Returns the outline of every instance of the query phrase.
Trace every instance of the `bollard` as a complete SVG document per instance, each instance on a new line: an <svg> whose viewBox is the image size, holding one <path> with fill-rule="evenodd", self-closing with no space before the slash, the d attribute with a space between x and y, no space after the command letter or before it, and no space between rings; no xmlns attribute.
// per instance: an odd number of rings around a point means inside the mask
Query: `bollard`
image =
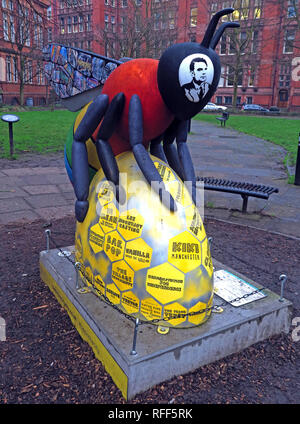
<svg viewBox="0 0 300 424"><path fill-rule="evenodd" d="M137 337L139 322L139 318L136 318L135 326L134 331L133 344L132 349L130 353L133 356L137 355L136 347Z"/></svg>
<svg viewBox="0 0 300 424"><path fill-rule="evenodd" d="M9 135L10 151L10 155L12 158L14 151L13 132L13 123L18 122L20 118L18 116L9 114L5 114L7 115L2 115L1 118L3 121L8 123L9 125Z"/></svg>
<svg viewBox="0 0 300 424"><path fill-rule="evenodd" d="M296 165L295 174L295 178L294 185L296 185L300 186L300 132L299 134L298 151Z"/></svg>
<svg viewBox="0 0 300 424"><path fill-rule="evenodd" d="M285 274L281 274L283 275L280 275L279 280L281 283L281 292L279 301L282 302L284 301L284 297L283 299L284 294L284 290L285 284L287 280L287 276Z"/></svg>
<svg viewBox="0 0 300 424"><path fill-rule="evenodd" d="M48 228L46 231L45 229L46 241L46 251L49 252L50 248L50 236L51 232Z"/></svg>

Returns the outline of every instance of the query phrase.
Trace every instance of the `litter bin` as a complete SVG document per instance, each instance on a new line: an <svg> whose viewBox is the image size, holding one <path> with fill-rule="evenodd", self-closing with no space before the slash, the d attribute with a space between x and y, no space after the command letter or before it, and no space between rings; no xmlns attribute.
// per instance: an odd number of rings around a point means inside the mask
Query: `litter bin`
<svg viewBox="0 0 300 424"><path fill-rule="evenodd" d="M26 103L27 106L29 107L33 107L33 98L29 97L31 98L27 98Z"/></svg>

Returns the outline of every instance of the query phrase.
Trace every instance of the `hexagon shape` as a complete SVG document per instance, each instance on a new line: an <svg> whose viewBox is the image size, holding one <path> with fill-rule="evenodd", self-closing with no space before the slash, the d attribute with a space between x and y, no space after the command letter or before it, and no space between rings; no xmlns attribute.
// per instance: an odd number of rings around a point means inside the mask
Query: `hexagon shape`
<svg viewBox="0 0 300 424"><path fill-rule="evenodd" d="M167 182L176 180L176 178L174 174L170 168L166 166L159 162L156 162L155 160L154 164L158 171L163 181L163 182Z"/></svg>
<svg viewBox="0 0 300 424"><path fill-rule="evenodd" d="M98 273L94 278L94 285L98 292L100 292L103 296L105 293L105 284L100 275Z"/></svg>
<svg viewBox="0 0 300 424"><path fill-rule="evenodd" d="M168 263L164 263L152 268L147 271L146 280L146 291L150 294L161 303L164 304L174 301L182 297L184 290L184 284L185 278L183 273L178 270Z"/></svg>
<svg viewBox="0 0 300 424"><path fill-rule="evenodd" d="M162 307L154 299L149 297L150 298L143 299L141 302L141 312L145 317L148 320L156 319L160 319L162 314Z"/></svg>
<svg viewBox="0 0 300 424"><path fill-rule="evenodd" d="M207 315L205 311L201 313L200 312L200 311L205 309L210 306L202 302L199 302L189 309L189 314L192 314L188 316L188 321L196 325L198 325L204 320L205 320Z"/></svg>
<svg viewBox="0 0 300 424"><path fill-rule="evenodd" d="M117 261L123 258L125 246L125 242L122 238L117 231L113 231L105 236L104 249L105 252L111 261Z"/></svg>
<svg viewBox="0 0 300 424"><path fill-rule="evenodd" d="M170 239L169 243L168 254L168 261L175 266L180 270L185 273L191 271L201 265L201 243L192 234L187 231L185 231Z"/></svg>
<svg viewBox="0 0 300 424"><path fill-rule="evenodd" d="M106 290L106 296L109 300L111 303L116 304L114 305L120 304L121 295L120 292L113 282L112 284L107 285Z"/></svg>
<svg viewBox="0 0 300 424"><path fill-rule="evenodd" d="M186 207L192 204L192 199L189 193L182 182L177 180L173 181L167 182L165 184L166 190L170 192L176 202L180 203L183 207Z"/></svg>
<svg viewBox="0 0 300 424"><path fill-rule="evenodd" d="M123 293L121 301L121 303L125 310L130 314L137 313L139 310L139 300L137 296L134 293L130 292L125 292L127 293Z"/></svg>
<svg viewBox="0 0 300 424"><path fill-rule="evenodd" d="M116 229L117 227L119 213L116 207L113 203L109 203L109 204L104 205L102 209L100 214L99 223L101 226L102 230L106 233Z"/></svg>
<svg viewBox="0 0 300 424"><path fill-rule="evenodd" d="M120 290L122 291L130 289L132 289L134 280L134 272L123 259L122 261L114 262L112 265L112 279Z"/></svg>
<svg viewBox="0 0 300 424"><path fill-rule="evenodd" d="M104 240L105 236L99 224L97 223L96 225L92 226L89 230L89 243L94 253L98 253L102 251L104 247Z"/></svg>
<svg viewBox="0 0 300 424"><path fill-rule="evenodd" d="M207 237L202 243L202 252L203 250L202 264L205 268L210 278L212 277L213 273L213 267L210 249L209 243Z"/></svg>
<svg viewBox="0 0 300 424"><path fill-rule="evenodd" d="M178 325L186 321L187 315L187 309L178 303L174 303L169 305L164 308L164 317L167 321L169 323L173 325L174 326Z"/></svg>
<svg viewBox="0 0 300 424"><path fill-rule="evenodd" d="M124 258L129 265L136 271L150 266L151 262L152 254L152 249L143 239L139 238L140 239L133 240L126 243Z"/></svg>
<svg viewBox="0 0 300 424"><path fill-rule="evenodd" d="M195 206L196 205L192 205L185 209L185 210L187 226L187 229L201 241L205 238L206 235L201 217L198 210Z"/></svg>
<svg viewBox="0 0 300 424"><path fill-rule="evenodd" d="M114 198L114 191L112 185L112 183L106 180L105 180L101 182L100 182L96 189L98 193L98 199L99 203L103 206L111 202Z"/></svg>
<svg viewBox="0 0 300 424"><path fill-rule="evenodd" d="M141 236L144 224L144 219L135 208L120 214L118 222L118 232L123 236L125 240L129 240L137 238Z"/></svg>

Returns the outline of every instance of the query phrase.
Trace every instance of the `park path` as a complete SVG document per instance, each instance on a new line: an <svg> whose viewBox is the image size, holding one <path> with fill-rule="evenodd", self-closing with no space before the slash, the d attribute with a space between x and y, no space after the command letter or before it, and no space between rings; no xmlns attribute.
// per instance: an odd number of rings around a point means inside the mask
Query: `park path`
<svg viewBox="0 0 300 424"><path fill-rule="evenodd" d="M273 194L268 201L254 198L249 198L247 215L241 213L242 200L241 196L209 191L205 191L205 215L207 216L277 232L293 236L300 237L300 188L286 183L287 175L283 162L285 151L280 147L255 137L242 134L230 129L198 121L193 121L188 141L197 176L211 176L239 181L244 181L274 186L279 188L279 194ZM27 155L16 161L0 160L0 224L5 225L42 219L48 222L52 220L66 216L74 216L74 204L75 198L72 187L64 167L63 154L53 154L49 156Z"/></svg>

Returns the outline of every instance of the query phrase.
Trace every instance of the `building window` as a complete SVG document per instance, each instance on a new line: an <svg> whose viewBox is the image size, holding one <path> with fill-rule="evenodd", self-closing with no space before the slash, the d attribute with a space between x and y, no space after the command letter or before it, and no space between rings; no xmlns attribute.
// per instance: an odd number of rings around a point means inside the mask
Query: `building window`
<svg viewBox="0 0 300 424"><path fill-rule="evenodd" d="M250 97L248 97L246 98L247 102L247 104L253 104L253 99L251 95Z"/></svg>
<svg viewBox="0 0 300 424"><path fill-rule="evenodd" d="M10 38L11 42L15 43L15 30L14 21L14 17L10 15Z"/></svg>
<svg viewBox="0 0 300 424"><path fill-rule="evenodd" d="M72 21L70 15L67 19L67 29L68 33L71 33L72 31Z"/></svg>
<svg viewBox="0 0 300 424"><path fill-rule="evenodd" d="M220 48L220 53L221 55L225 55L226 53L227 40L227 36L225 34L221 37Z"/></svg>
<svg viewBox="0 0 300 424"><path fill-rule="evenodd" d="M127 7L128 5L128 0L122 0L121 5L121 7Z"/></svg>
<svg viewBox="0 0 300 424"><path fill-rule="evenodd" d="M196 27L197 25L197 10L199 9L195 8L191 8L190 17L190 26L192 27Z"/></svg>
<svg viewBox="0 0 300 424"><path fill-rule="evenodd" d="M225 103L225 105L232 105L232 96L226 96L224 97Z"/></svg>
<svg viewBox="0 0 300 424"><path fill-rule="evenodd" d="M174 29L175 27L175 12L173 11L169 11L168 13L169 25L169 29Z"/></svg>
<svg viewBox="0 0 300 424"><path fill-rule="evenodd" d="M247 46L248 42L247 32L245 31L241 31L240 34L240 50L241 54L244 54Z"/></svg>
<svg viewBox="0 0 300 424"><path fill-rule="evenodd" d="M293 46L295 38L295 30L293 29L291 30L286 30L284 42L284 46L283 51L285 53L292 53L293 51Z"/></svg>
<svg viewBox="0 0 300 424"><path fill-rule="evenodd" d="M236 101L236 105L241 105L241 96L237 96Z"/></svg>
<svg viewBox="0 0 300 424"><path fill-rule="evenodd" d="M109 19L109 18L108 14L105 14L104 17L105 26L104 27L105 31L108 31Z"/></svg>
<svg viewBox="0 0 300 424"><path fill-rule="evenodd" d="M33 72L32 61L30 60L26 62L25 67L25 82L31 84L33 83Z"/></svg>
<svg viewBox="0 0 300 424"><path fill-rule="evenodd" d="M111 16L111 24L112 32L114 33L116 32L115 17L113 16Z"/></svg>
<svg viewBox="0 0 300 424"><path fill-rule="evenodd" d="M288 91L289 90L280 90L279 93L279 100L283 102L289 101L288 100L288 96L289 98Z"/></svg>
<svg viewBox="0 0 300 424"><path fill-rule="evenodd" d="M9 31L8 27L9 27L8 21L8 17L6 13L3 13L3 36L5 41L9 41Z"/></svg>
<svg viewBox="0 0 300 424"><path fill-rule="evenodd" d="M78 31L78 16L74 15L76 16L73 16L73 33L77 33Z"/></svg>
<svg viewBox="0 0 300 424"><path fill-rule="evenodd" d="M84 28L83 20L83 16L81 14L79 17L79 32L83 32Z"/></svg>
<svg viewBox="0 0 300 424"><path fill-rule="evenodd" d="M87 15L86 20L86 31L91 31L91 15Z"/></svg>
<svg viewBox="0 0 300 424"><path fill-rule="evenodd" d="M6 58L6 81L8 82L12 82L12 75L11 62L11 58L12 57L8 56Z"/></svg>
<svg viewBox="0 0 300 424"><path fill-rule="evenodd" d="M218 4L217 2L213 2L211 5L210 11L211 17L217 12L218 8Z"/></svg>
<svg viewBox="0 0 300 424"><path fill-rule="evenodd" d="M221 105L222 103L222 96L216 96L216 104Z"/></svg>
<svg viewBox="0 0 300 424"><path fill-rule="evenodd" d="M232 2L230 1L224 1L222 4L222 9L229 8L232 6ZM224 22L229 20L229 19L228 15L224 15L222 18L223 23Z"/></svg>
<svg viewBox="0 0 300 424"><path fill-rule="evenodd" d="M248 70L248 86L250 87L254 86L255 73L255 69L254 65L251 65L249 69Z"/></svg>
<svg viewBox="0 0 300 424"><path fill-rule="evenodd" d="M224 86L225 78L225 68L223 65L221 68L221 73L219 82L218 87L222 87Z"/></svg>
<svg viewBox="0 0 300 424"><path fill-rule="evenodd" d="M291 72L291 68L290 64L281 64L280 68L279 81L279 87L283 88L286 87L288 88L290 86Z"/></svg>
<svg viewBox="0 0 300 424"><path fill-rule="evenodd" d="M230 36L229 47L229 54L235 54L236 52L236 43L235 36L233 35Z"/></svg>
<svg viewBox="0 0 300 424"><path fill-rule="evenodd" d="M48 43L51 43L52 41L52 28L48 28L47 30L48 38Z"/></svg>
<svg viewBox="0 0 300 424"><path fill-rule="evenodd" d="M65 33L65 24L64 17L61 17L60 20L60 33L63 34Z"/></svg>
<svg viewBox="0 0 300 424"><path fill-rule="evenodd" d="M287 17L290 18L296 18L297 16L297 14L298 0L288 0L288 4Z"/></svg>
<svg viewBox="0 0 300 424"><path fill-rule="evenodd" d="M121 19L121 32L124 33L126 32L127 22L127 18L126 16L122 16Z"/></svg>
<svg viewBox="0 0 300 424"><path fill-rule="evenodd" d="M260 19L261 17L262 4L262 0L254 0L254 18L256 19Z"/></svg>

